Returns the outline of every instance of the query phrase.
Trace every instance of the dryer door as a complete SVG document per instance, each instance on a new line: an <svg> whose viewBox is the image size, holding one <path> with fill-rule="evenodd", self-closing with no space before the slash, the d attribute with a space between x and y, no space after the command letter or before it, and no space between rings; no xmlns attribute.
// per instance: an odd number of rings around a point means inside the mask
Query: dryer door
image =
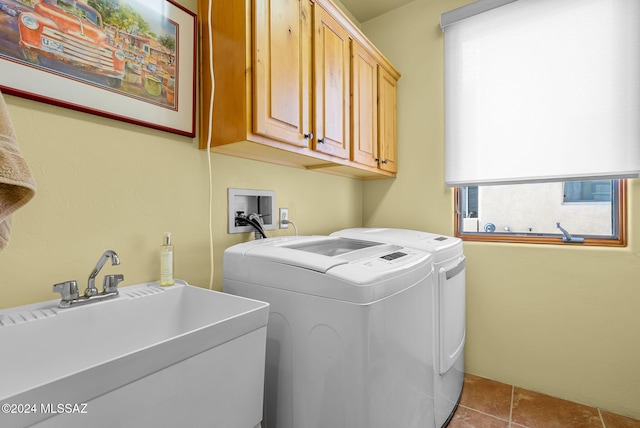
<svg viewBox="0 0 640 428"><path fill-rule="evenodd" d="M466 334L465 271L465 259L462 255L457 263L446 267L440 267L439 272L438 288L439 310L439 371L441 375L447 372L453 365L463 351Z"/></svg>

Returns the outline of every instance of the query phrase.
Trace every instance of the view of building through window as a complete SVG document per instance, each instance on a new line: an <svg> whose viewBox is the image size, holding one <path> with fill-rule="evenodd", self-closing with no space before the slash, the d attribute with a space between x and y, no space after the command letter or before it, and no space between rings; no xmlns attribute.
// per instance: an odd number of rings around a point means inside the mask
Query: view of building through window
<svg viewBox="0 0 640 428"><path fill-rule="evenodd" d="M561 231L557 227L558 222L573 235L608 238L616 237L618 230L618 180L595 180L587 181L467 187L459 188L458 223L458 232L462 234L468 233L487 234L513 234L537 236L560 235Z"/></svg>

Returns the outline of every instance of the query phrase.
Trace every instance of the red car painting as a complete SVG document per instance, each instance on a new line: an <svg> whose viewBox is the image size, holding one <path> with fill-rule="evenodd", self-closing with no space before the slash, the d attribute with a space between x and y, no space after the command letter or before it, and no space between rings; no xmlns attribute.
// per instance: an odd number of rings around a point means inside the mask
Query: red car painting
<svg viewBox="0 0 640 428"><path fill-rule="evenodd" d="M33 7L33 11L22 11L18 17L18 23L20 38L19 44L24 58L30 62L54 68L69 66L73 68L73 75L83 75L88 79L116 88L120 87L125 73L125 55L118 47L111 45L103 26L102 17L99 12L90 6L78 0L38 0Z"/></svg>

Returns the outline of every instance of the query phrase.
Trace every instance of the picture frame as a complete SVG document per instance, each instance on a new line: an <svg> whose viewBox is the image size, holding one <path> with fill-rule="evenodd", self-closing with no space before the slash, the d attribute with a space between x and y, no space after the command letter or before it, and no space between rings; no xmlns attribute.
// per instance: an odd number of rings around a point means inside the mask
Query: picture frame
<svg viewBox="0 0 640 428"><path fill-rule="evenodd" d="M190 137L195 136L197 34L196 15L173 0L0 0L0 90L4 93Z"/></svg>

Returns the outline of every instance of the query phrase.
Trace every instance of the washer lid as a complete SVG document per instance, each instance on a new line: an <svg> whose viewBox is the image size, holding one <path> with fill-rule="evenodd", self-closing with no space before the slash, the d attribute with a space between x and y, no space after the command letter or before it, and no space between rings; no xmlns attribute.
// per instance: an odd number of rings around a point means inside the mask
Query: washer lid
<svg viewBox="0 0 640 428"><path fill-rule="evenodd" d="M311 236L306 237L272 238L235 245L225 250L224 277L226 281L236 281L263 287L284 290L358 304L370 304L395 294L419 283L426 286L432 284L433 276L432 255L418 249L406 248L393 244L338 237Z"/></svg>
<svg viewBox="0 0 640 428"><path fill-rule="evenodd" d="M419 231L405 229L387 228L352 228L350 229L344 229L333 233L329 236L355 238L356 239L371 240L396 244L411 248L421 249L430 253L434 256L434 264L444 262L453 258L458 257L462 254L463 250L462 240L460 238Z"/></svg>
<svg viewBox="0 0 640 428"><path fill-rule="evenodd" d="M348 238L313 237L290 242L273 243L275 245L260 245L249 249L244 255L249 258L258 258L264 261L272 262L304 268L322 273L326 273L333 268L368 258L374 255L396 251L402 247L394 245Z"/></svg>
<svg viewBox="0 0 640 428"><path fill-rule="evenodd" d="M338 256L355 251L376 246L382 245L381 243L347 238L345 239L326 238L321 240L308 242L296 243L283 246L285 247L309 252L311 253L329 256Z"/></svg>

